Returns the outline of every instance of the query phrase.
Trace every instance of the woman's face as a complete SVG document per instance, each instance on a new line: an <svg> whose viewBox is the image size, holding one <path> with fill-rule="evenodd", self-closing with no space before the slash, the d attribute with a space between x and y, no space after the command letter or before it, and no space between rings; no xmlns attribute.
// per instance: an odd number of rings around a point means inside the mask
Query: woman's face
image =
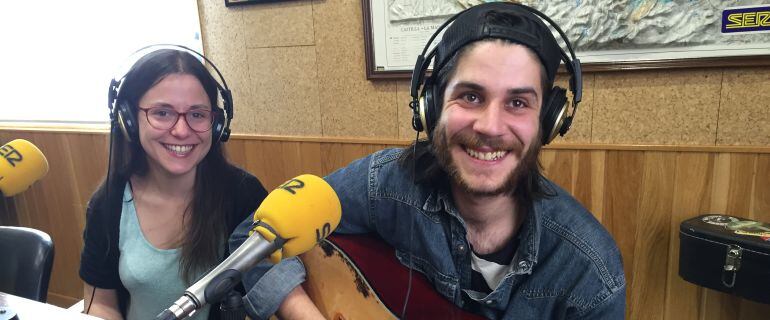
<svg viewBox="0 0 770 320"><path fill-rule="evenodd" d="M212 142L212 134L210 130L203 132L196 132L190 126L183 113L202 111L195 114L197 115L212 111L210 100L200 81L195 77L189 74L170 74L148 90L139 101L139 109L137 115L140 142L147 155L149 166L152 172L170 176L181 176L194 173L197 166L210 150ZM158 110L172 110L180 114L175 123L171 128L163 130L156 128L148 122L148 111L151 115ZM153 111L147 110L153 108L166 108Z"/></svg>

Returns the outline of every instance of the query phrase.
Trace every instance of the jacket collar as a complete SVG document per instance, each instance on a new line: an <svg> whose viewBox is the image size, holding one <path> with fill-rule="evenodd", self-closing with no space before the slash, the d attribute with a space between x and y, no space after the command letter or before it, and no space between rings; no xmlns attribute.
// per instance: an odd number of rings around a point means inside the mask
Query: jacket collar
<svg viewBox="0 0 770 320"><path fill-rule="evenodd" d="M528 210L524 220L517 236L521 239L520 246L516 254L512 267L515 273L531 273L532 268L537 262L539 245L542 232L542 207L543 203L542 199L537 199ZM445 212L459 221L463 228L466 228L464 220L456 207L448 187L433 187L430 191L422 207L425 212L436 213L441 211Z"/></svg>

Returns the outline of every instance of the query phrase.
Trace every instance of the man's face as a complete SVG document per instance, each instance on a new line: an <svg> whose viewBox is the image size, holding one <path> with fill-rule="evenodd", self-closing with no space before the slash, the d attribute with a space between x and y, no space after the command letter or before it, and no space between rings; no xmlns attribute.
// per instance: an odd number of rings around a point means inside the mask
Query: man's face
<svg viewBox="0 0 770 320"><path fill-rule="evenodd" d="M444 94L442 114L434 133L433 141L439 162L452 177L454 186L476 195L495 195L513 192L522 171L530 169L537 165L537 154L540 145L539 124L540 107L543 98L540 61L533 52L523 46L497 41L485 41L477 44L459 59L454 76L449 80Z"/></svg>

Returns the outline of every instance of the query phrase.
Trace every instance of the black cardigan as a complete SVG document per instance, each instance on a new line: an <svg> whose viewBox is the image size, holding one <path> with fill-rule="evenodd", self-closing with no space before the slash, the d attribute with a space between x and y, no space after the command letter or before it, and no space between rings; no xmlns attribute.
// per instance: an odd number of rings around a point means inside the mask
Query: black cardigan
<svg viewBox="0 0 770 320"><path fill-rule="evenodd" d="M105 213L104 206L105 196L104 192L98 192L94 194L88 204L86 214L86 226L83 234L84 242L79 273L80 277L87 283L97 288L117 290L120 310L124 316L127 309L128 293L119 278L118 265L120 252L118 248L119 230L123 192L127 180L112 182L110 193L112 201L108 201L112 208ZM225 174L227 181L226 185L225 216L227 229L224 241L226 253L221 260L229 255L227 243L228 237L239 223L251 216L267 195L266 191L258 179L247 172L232 166ZM219 314L213 307L208 319L219 319ZM121 200L116 201L116 197Z"/></svg>

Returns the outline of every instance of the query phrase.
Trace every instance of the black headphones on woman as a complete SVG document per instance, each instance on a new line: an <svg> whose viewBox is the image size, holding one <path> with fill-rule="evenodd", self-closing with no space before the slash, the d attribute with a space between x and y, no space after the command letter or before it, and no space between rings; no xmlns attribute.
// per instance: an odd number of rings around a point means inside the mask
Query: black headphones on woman
<svg viewBox="0 0 770 320"><path fill-rule="evenodd" d="M213 143L228 141L231 132L229 127L233 117L233 112L232 95L223 76L213 62L200 53L187 47L173 44L158 44L144 47L134 52L131 56L133 57L142 52L143 54L135 60L137 61L147 54L162 49L172 49L190 53L201 58L209 64L215 71L221 83L209 72L209 74L216 84L219 95L222 100L222 106L212 106L212 114L214 118L211 130L212 131ZM137 106L132 106L129 102L122 99L118 99L120 90L125 81L126 73L119 78L113 78L110 83L108 94L108 107L110 111L111 126L120 128L125 138L130 142L139 140L138 135L139 132L137 118Z"/></svg>
<svg viewBox="0 0 770 320"><path fill-rule="evenodd" d="M572 96L572 114L566 117L567 99L566 90L554 85L544 98L540 116L543 145L549 144L558 134L563 136L570 128L578 104L582 99L582 83L581 66L566 35L548 16L530 7L516 3L506 2L492 2L478 5L464 10L450 18L436 30L418 57L412 76L410 93L412 98L410 106L413 110L412 127L419 132L426 131L430 137L439 119L443 105L442 101L435 101L439 95L436 76L442 68L456 52L471 42L489 38L503 39L524 45L535 52L545 67L548 83L553 83L559 65L563 61L567 70L570 74L569 85ZM504 24L496 23L485 18L492 11L510 15L511 19ZM560 35L569 51L569 55L561 48L548 27L541 20L547 21ZM446 28L442 39L432 51L425 55L435 38ZM435 66L432 75L423 82L426 72L433 60ZM422 92L418 97L418 91L422 85Z"/></svg>

